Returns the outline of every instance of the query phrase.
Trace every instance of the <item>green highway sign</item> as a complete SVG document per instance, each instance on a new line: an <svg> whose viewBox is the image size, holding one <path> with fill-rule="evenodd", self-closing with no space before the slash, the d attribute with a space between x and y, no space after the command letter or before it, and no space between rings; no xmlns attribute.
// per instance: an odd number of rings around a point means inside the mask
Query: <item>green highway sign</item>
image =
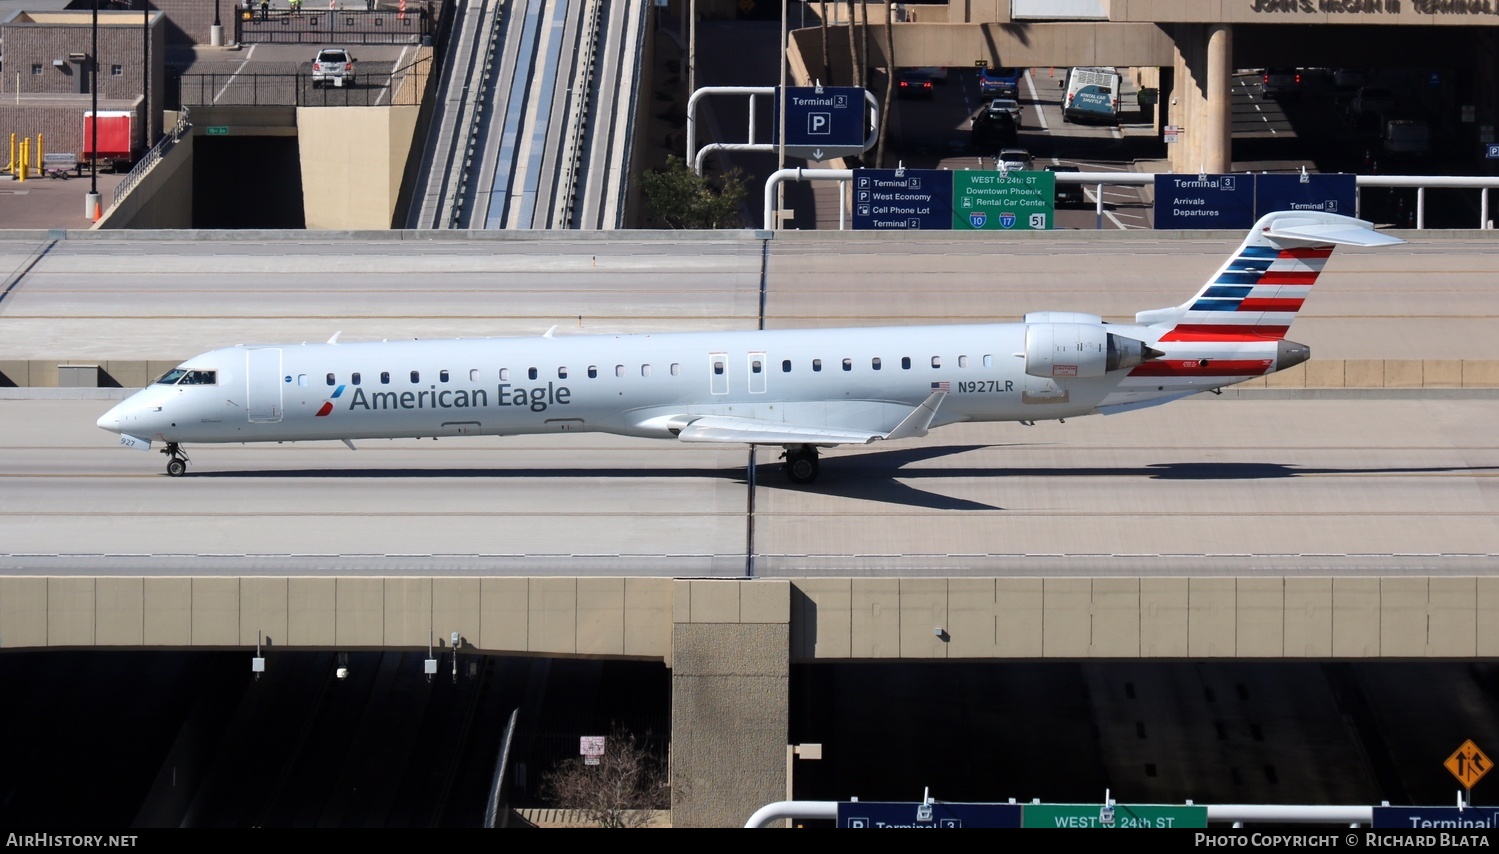
<svg viewBox="0 0 1499 854"><path fill-rule="evenodd" d="M208 135L229 135L229 128L225 126L210 126L205 128L205 133Z"/></svg>
<svg viewBox="0 0 1499 854"><path fill-rule="evenodd" d="M1203 806L1137 805L1115 804L1110 815L1102 804L1024 804L1022 812L1022 827L1030 828L1207 828L1207 808ZM1104 818L1112 819L1106 824Z"/></svg>
<svg viewBox="0 0 1499 854"><path fill-rule="evenodd" d="M1004 173L993 171L953 171L953 200L952 229L1005 231L1046 230L1052 228L1055 218L1055 174L1049 171L1015 171Z"/></svg>

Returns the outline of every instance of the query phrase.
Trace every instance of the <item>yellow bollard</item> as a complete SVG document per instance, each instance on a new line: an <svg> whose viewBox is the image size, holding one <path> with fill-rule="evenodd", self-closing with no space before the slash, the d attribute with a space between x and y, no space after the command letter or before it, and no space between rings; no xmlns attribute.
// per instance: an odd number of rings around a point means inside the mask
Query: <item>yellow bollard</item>
<svg viewBox="0 0 1499 854"><path fill-rule="evenodd" d="M17 157L17 140L16 135L13 131L10 135L10 152L9 163L4 171L10 173L14 178L16 169Z"/></svg>
<svg viewBox="0 0 1499 854"><path fill-rule="evenodd" d="M29 138L23 138L20 145L20 160L18 166L18 176L19 180L24 182L27 178L27 173L29 165L28 155L30 142Z"/></svg>
<svg viewBox="0 0 1499 854"><path fill-rule="evenodd" d="M45 177L43 170L45 166L44 147L44 135L40 132L37 137L37 147L36 160L38 177Z"/></svg>

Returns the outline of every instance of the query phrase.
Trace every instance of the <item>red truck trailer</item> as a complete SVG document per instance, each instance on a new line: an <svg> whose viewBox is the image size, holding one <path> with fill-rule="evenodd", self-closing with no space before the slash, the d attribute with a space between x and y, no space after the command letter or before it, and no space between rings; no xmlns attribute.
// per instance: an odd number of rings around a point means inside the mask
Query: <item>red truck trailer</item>
<svg viewBox="0 0 1499 854"><path fill-rule="evenodd" d="M101 165L108 164L111 169L117 169L121 164L128 165L136 159L133 150L133 113L128 111L101 111L96 114L92 111L85 111L80 161L84 164L90 164L94 159L95 127L97 123L97 158Z"/></svg>

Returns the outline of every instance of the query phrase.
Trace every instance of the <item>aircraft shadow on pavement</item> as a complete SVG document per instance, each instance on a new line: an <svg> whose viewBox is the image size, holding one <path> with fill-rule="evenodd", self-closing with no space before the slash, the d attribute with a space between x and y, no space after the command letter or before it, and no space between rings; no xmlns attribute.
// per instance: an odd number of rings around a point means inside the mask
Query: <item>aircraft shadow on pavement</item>
<svg viewBox="0 0 1499 854"><path fill-rule="evenodd" d="M1499 470L1499 466L1356 467L1311 467L1292 464L1247 462L1187 462L1153 463L1140 466L1012 467L974 466L922 469L909 466L928 460L980 450L1024 445L933 445L885 451L865 451L823 458L821 475L813 484L793 484L783 475L783 465L772 450L763 451L757 464L756 486L798 493L808 493L931 509L958 510L1001 510L1005 507L921 490L913 482L944 482L956 479L1067 478L1138 478L1173 481L1236 481L1286 479L1309 476L1410 475L1454 473L1476 474ZM718 478L747 484L747 469L738 467L527 468L507 467L465 468L315 468L193 472L189 477L226 479L309 478L356 479L575 479Z"/></svg>

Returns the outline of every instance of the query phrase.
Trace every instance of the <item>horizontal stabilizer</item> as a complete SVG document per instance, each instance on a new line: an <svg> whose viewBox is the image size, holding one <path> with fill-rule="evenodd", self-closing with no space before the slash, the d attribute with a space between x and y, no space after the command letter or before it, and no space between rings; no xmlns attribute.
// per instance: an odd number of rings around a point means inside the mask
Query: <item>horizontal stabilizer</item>
<svg viewBox="0 0 1499 854"><path fill-rule="evenodd" d="M1362 246L1380 246L1404 243L1402 239L1375 231L1372 224L1357 220L1345 219L1339 222L1316 222L1298 223L1294 219L1284 224L1273 223L1264 235L1278 242L1293 241L1311 244L1336 244Z"/></svg>

